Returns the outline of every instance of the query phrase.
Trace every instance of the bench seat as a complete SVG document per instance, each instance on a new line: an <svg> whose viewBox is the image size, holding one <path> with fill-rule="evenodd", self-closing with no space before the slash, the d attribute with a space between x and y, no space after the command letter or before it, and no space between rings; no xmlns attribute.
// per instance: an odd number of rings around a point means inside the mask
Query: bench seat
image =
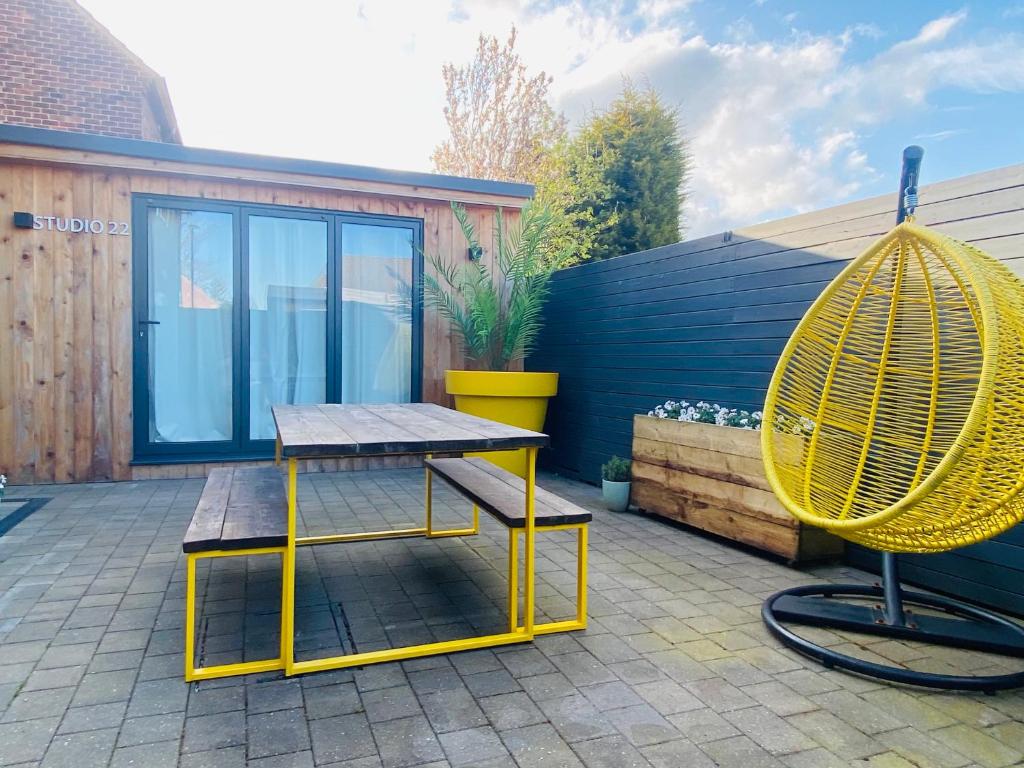
<svg viewBox="0 0 1024 768"><path fill-rule="evenodd" d="M222 467L211 471L182 544L183 552L188 553L282 547L287 546L287 502L284 484L280 473L273 467L250 467L244 468Z"/></svg>
<svg viewBox="0 0 1024 768"><path fill-rule="evenodd" d="M445 481L509 528L525 528L525 480L479 457L428 459L425 463L429 470ZM535 489L535 524L537 528L588 523L592 520L592 513L539 487Z"/></svg>

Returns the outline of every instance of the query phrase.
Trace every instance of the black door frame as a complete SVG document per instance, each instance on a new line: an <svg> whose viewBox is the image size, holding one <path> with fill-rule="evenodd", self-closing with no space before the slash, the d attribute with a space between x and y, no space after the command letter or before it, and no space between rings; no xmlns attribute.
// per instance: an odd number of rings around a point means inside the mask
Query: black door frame
<svg viewBox="0 0 1024 768"><path fill-rule="evenodd" d="M273 452L273 440L253 440L249 438L249 308L248 219L251 215L327 221L328 253L327 402L339 402L341 393L340 352L342 343L341 280L342 227L346 224L363 224L411 229L413 237L412 332L410 399L416 403L422 398L423 333L422 277L423 269L423 220L418 218L291 206L215 200L203 198L135 193L132 198L133 382L133 464L181 463L269 458ZM149 334L154 332L149 320L148 211L154 207L229 213L233 218L233 231L232 386L232 439L228 441L177 443L151 443L148 432L151 405L149 375Z"/></svg>

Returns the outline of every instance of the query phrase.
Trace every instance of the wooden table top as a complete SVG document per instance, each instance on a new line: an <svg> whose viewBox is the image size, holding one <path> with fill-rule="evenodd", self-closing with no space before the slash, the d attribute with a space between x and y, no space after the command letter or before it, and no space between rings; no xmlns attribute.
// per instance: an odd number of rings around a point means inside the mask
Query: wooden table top
<svg viewBox="0 0 1024 768"><path fill-rule="evenodd" d="M502 450L548 445L548 435L480 418L434 404L409 403L403 404L355 405L332 404L312 405L276 405L272 409L283 458L311 458L372 456Z"/></svg>

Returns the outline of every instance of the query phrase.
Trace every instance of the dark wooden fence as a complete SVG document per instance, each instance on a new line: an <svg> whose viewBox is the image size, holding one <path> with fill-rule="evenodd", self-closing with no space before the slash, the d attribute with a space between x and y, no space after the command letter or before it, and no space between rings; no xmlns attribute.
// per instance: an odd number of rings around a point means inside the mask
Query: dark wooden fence
<svg viewBox="0 0 1024 768"><path fill-rule="evenodd" d="M559 395L552 401L547 426L553 445L542 458L547 468L596 483L601 463L612 455L629 456L632 416L669 399L703 400L751 410L760 408L778 354L800 317L826 284L847 262L894 225L896 198L893 194L560 271L555 277L542 338L527 368L560 372ZM923 187L918 219L956 238L971 241L1024 273L1024 164ZM974 569L999 571L983 577L985 590L1016 588L1015 609L1024 613L1024 531L1017 530L1000 541L979 545L991 551ZM963 551L906 564L905 572L932 567L949 575L962 564ZM1011 572L1005 566L1015 556L1016 568ZM959 593L970 597L966 582Z"/></svg>

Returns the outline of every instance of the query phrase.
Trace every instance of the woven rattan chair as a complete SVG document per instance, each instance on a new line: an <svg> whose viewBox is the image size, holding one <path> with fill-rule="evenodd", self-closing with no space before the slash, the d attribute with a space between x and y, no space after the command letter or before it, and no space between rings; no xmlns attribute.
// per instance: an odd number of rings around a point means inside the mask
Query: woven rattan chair
<svg viewBox="0 0 1024 768"><path fill-rule="evenodd" d="M896 681L947 688L996 689L1024 684L1024 674L968 678L926 674L868 663L813 645L782 626L781 620L847 629L1024 656L1024 628L993 614L938 596L901 592L894 552L940 552L986 540L1024 520L1024 283L1000 262L973 247L914 223L911 217L897 226L844 269L807 311L782 353L766 396L761 445L768 482L784 506L802 522L826 529L846 539L884 552L885 589L852 585L804 587L784 591L768 599L763 613L769 626L784 642L828 664ZM911 211L916 202L916 178L922 152L916 146L906 151L903 183ZM956 619L905 616L903 601L961 617ZM885 608L854 606L831 598L885 598Z"/></svg>
<svg viewBox="0 0 1024 768"><path fill-rule="evenodd" d="M847 267L812 306L784 349L767 397L762 442L768 481L786 508L801 521L824 528L851 541L889 552L937 552L967 545L992 537L1024 519L1024 310L1024 284L1001 263L977 249L910 222L900 224ZM800 449L793 450L793 431L804 436Z"/></svg>

